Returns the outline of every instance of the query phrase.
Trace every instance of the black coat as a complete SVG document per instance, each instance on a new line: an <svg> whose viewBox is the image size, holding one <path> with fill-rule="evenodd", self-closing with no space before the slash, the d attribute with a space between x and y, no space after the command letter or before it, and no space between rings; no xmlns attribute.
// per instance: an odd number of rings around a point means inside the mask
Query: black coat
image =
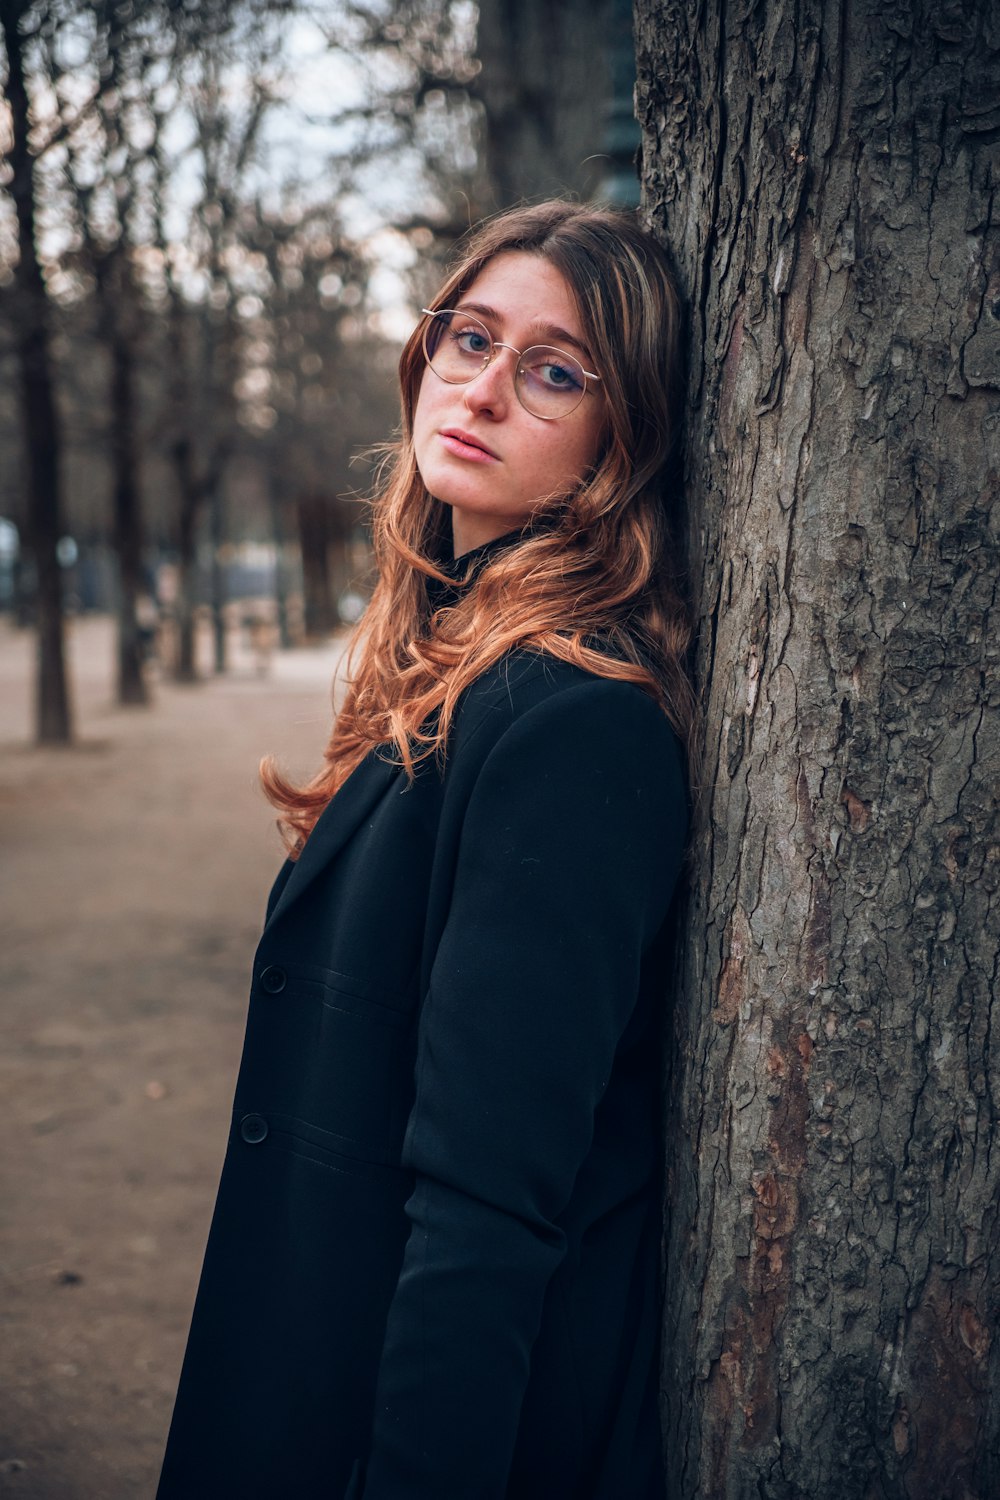
<svg viewBox="0 0 1000 1500"><path fill-rule="evenodd" d="M531 652L513 652L466 691L455 722L444 776L426 762L415 784L375 752L359 766L321 816L299 859L279 872L254 964L247 1031L227 1151L157 1500L650 1500L661 1495L656 1391L659 1314L658 1020L664 1005L664 922L680 864L688 817L682 754L665 717L646 693Z"/></svg>

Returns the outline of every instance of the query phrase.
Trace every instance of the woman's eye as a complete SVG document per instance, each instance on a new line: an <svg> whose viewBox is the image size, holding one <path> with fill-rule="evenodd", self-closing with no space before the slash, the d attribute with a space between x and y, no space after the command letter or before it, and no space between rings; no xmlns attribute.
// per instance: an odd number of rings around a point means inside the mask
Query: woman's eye
<svg viewBox="0 0 1000 1500"><path fill-rule="evenodd" d="M548 387L562 389L577 389L580 385L579 377L574 370L566 365L550 360L541 360L532 364L529 371L530 375Z"/></svg>
<svg viewBox="0 0 1000 1500"><path fill-rule="evenodd" d="M478 355L486 354L489 349L489 340L481 331L470 329L463 330L452 330L450 336L461 352Z"/></svg>

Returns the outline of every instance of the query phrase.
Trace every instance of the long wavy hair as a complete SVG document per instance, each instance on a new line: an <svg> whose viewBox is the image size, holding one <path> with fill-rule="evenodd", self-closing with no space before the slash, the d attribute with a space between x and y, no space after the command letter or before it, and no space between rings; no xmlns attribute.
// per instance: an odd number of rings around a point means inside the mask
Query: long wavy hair
<svg viewBox="0 0 1000 1500"><path fill-rule="evenodd" d="M555 200L502 213L474 233L431 307L453 307L491 259L506 251L541 255L562 274L575 296L585 337L601 376L606 420L595 463L566 493L544 496L518 542L499 551L468 587L442 596L429 581L450 582L442 568L450 525L448 508L428 493L417 468L412 440L413 418L425 365L419 324L401 354L402 428L372 502L373 544L378 577L371 601L349 644L347 696L335 721L322 768L301 788L286 780L269 757L261 763L261 779L293 858L324 808L369 751L392 755L412 779L420 762L433 755L443 766L456 705L465 688L515 646L545 652L599 676L636 683L655 697L692 756L694 699L685 668L691 633L671 522L677 506L666 477L680 406L680 303L664 253L630 213Z"/></svg>

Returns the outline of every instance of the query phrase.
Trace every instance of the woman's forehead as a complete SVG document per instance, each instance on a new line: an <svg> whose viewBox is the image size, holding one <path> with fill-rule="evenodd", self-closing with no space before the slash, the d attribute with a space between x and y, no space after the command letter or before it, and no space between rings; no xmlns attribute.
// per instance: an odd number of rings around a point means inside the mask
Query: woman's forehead
<svg viewBox="0 0 1000 1500"><path fill-rule="evenodd" d="M526 251L504 251L490 260L467 286L461 296L461 306L475 299L487 305L495 303L498 311L523 313L527 317L569 316L578 321L579 316L575 294L562 272L550 261L540 254Z"/></svg>
<svg viewBox="0 0 1000 1500"><path fill-rule="evenodd" d="M458 300L458 306L483 318L487 322L509 326L515 324L530 333L565 339L584 348L584 331L575 293L561 271L541 254L522 251L504 251L490 260L466 288Z"/></svg>

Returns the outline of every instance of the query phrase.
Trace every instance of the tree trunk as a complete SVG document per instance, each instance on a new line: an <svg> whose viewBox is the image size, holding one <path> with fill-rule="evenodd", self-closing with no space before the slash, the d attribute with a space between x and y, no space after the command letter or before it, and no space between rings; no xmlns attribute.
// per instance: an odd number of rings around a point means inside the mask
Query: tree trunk
<svg viewBox="0 0 1000 1500"><path fill-rule="evenodd" d="M312 640L323 639L334 629L335 615L332 598L329 558L329 542L330 530L327 503L323 496L305 495L298 498L297 513L302 560L304 625L305 635Z"/></svg>
<svg viewBox="0 0 1000 1500"><path fill-rule="evenodd" d="M212 547L211 554L211 604L213 635L213 650L214 672L220 676L227 671L227 638L226 617L227 593L224 555L226 538L224 497L221 485L216 485L211 493L209 503L209 516Z"/></svg>
<svg viewBox="0 0 1000 1500"><path fill-rule="evenodd" d="M283 488L279 485L273 459L268 464L268 503L275 557L274 590L277 632L279 645L282 650L289 650L292 645L289 621L287 572L285 562L286 525Z"/></svg>
<svg viewBox="0 0 1000 1500"><path fill-rule="evenodd" d="M94 7L102 86L96 108L105 152L113 156L124 150L123 160L103 185L113 199L115 222L96 223L103 217L92 209L93 189L89 184L81 191L81 228L84 244L91 257L96 285L98 329L110 362L110 436L113 497L113 537L118 569L118 702L126 706L147 705L149 697L143 672L143 652L138 615L139 596L142 586L142 518L137 447L137 415L136 367L139 310L130 257L135 229L135 206L142 167L127 140L122 103L135 90L127 31L131 8L113 4L113 0L98 0Z"/></svg>
<svg viewBox="0 0 1000 1500"><path fill-rule="evenodd" d="M483 64L473 89L485 108L484 154L489 201L481 208L487 214L525 199L536 200L571 190L587 198L606 174L608 115L611 103L612 0L594 0L586 5L569 5L563 0L482 0L479 6L477 50Z"/></svg>
<svg viewBox="0 0 1000 1500"><path fill-rule="evenodd" d="M149 696L144 676L137 607L142 584L142 520L136 445L136 415L133 291L123 245L96 259L101 333L111 361L111 447L113 494L113 535L118 568L118 702L124 706L148 705Z"/></svg>
<svg viewBox="0 0 1000 1500"><path fill-rule="evenodd" d="M7 56L6 96L11 115L11 138L8 149L11 191L17 214L19 257L15 272L16 298L15 317L21 403L27 452L29 542L35 562L38 655L36 685L36 739L43 744L65 744L72 740L72 721L66 675L62 579L57 550L62 531L61 462L61 428L55 398L47 295L36 243L34 161L29 147L30 113L19 24L29 7L21 0L0 0L0 25Z"/></svg>
<svg viewBox="0 0 1000 1500"><path fill-rule="evenodd" d="M671 1052L664 1394L670 1496L981 1500L1000 1494L1000 1186L997 982L1000 752L996 601L1000 416L1000 238L997 220L1000 18L997 2L826 5L819 0L699 7L673 0L638 0L636 15L645 215L675 255L690 314L691 360L685 460L691 567L700 622L697 668L705 706L704 786Z"/></svg>
<svg viewBox="0 0 1000 1500"><path fill-rule="evenodd" d="M182 431L171 445L170 452L177 484L178 500L177 542L178 550L177 592L176 599L177 651L174 668L174 679L185 684L198 681L195 644L195 583L197 527L202 497L194 475L191 438Z"/></svg>

